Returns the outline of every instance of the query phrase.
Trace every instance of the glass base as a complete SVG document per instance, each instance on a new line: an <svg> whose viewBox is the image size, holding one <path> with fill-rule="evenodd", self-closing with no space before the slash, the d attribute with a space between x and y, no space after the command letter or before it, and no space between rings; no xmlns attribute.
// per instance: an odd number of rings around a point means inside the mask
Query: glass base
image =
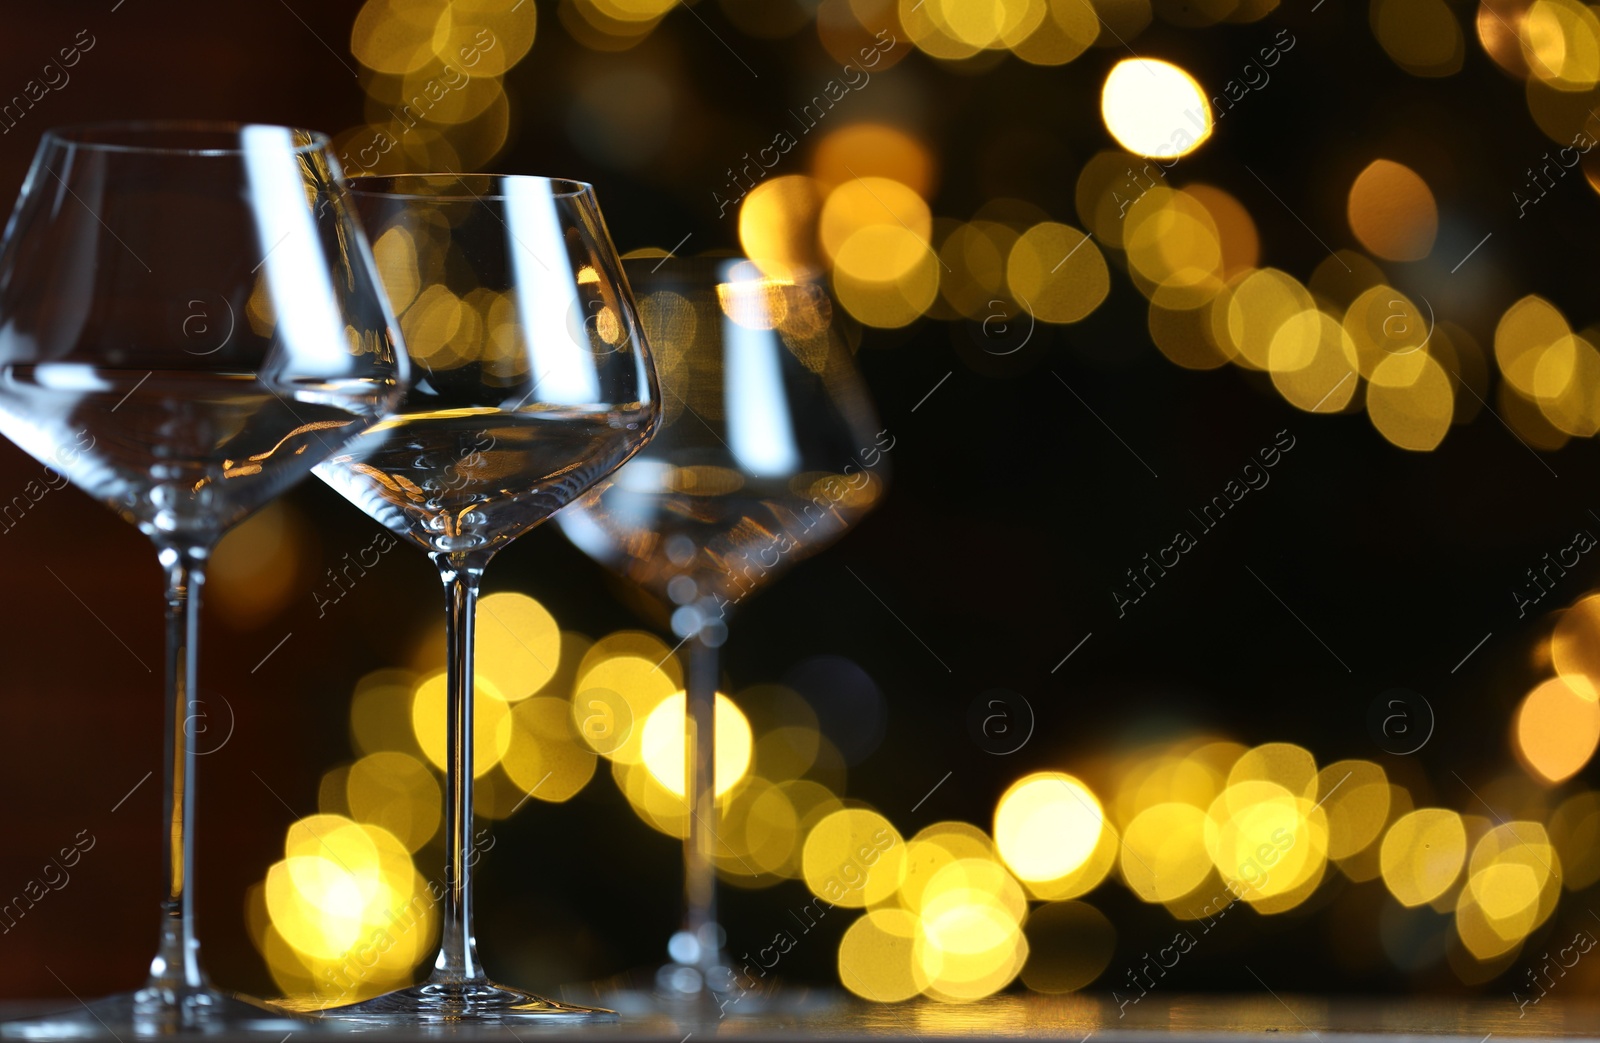
<svg viewBox="0 0 1600 1043"><path fill-rule="evenodd" d="M147 989L103 998L55 1013L0 1023L0 1039L23 1039L142 1038L177 1035L235 1035L247 1033L270 1033L277 1037L316 1026L311 1020L273 1009L258 1002L204 987L171 995Z"/></svg>
<svg viewBox="0 0 1600 1043"><path fill-rule="evenodd" d="M461 1021L481 1022L522 1021L557 1022L564 1024L614 1022L618 1017L613 1011L564 1003L521 990L487 982L438 983L427 982L352 1004L309 1012L322 1019L359 1022L378 1025L428 1024Z"/></svg>

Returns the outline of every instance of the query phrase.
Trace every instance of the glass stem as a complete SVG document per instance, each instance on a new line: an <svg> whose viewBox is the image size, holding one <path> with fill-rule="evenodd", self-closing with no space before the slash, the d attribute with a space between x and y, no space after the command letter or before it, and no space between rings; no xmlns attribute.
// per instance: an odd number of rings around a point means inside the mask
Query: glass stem
<svg viewBox="0 0 1600 1043"><path fill-rule="evenodd" d="M477 860L473 831L474 809L474 650L475 614L481 577L487 560L465 555L433 554L444 585L447 607L447 751L445 816L447 859L440 946L430 981L436 983L487 982L475 949L472 873Z"/></svg>
<svg viewBox="0 0 1600 1043"><path fill-rule="evenodd" d="M199 964L193 907L194 887L194 833L196 796L194 780L197 756L188 725L196 718L198 631L203 568L209 550L203 546L161 545L160 561L167 574L166 607L166 677L168 698L166 712L163 845L163 857L167 890L162 905L162 920L157 954L152 961L147 988L169 1002L184 993L206 988L209 982Z"/></svg>
<svg viewBox="0 0 1600 1043"><path fill-rule="evenodd" d="M685 931L699 942L697 965L702 972L708 972L719 964L720 942L717 927L714 852L716 811L714 785L715 753L715 699L719 670L719 651L697 636L688 643L685 712L685 800L690 813L684 848L685 876Z"/></svg>

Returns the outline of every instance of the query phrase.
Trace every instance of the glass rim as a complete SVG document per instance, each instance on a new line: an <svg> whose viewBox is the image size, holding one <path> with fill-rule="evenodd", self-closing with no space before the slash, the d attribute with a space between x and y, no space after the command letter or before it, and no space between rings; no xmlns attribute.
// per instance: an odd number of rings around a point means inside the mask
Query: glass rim
<svg viewBox="0 0 1600 1043"><path fill-rule="evenodd" d="M347 179L348 190L353 194L379 198L441 202L503 202L508 195L498 187L474 193L466 179L475 178L487 179L495 187L507 182L542 182L556 198L594 197L593 184L574 179L533 175L473 172L463 173L450 172L436 173L419 172L388 175L355 175ZM437 179L453 179L466 190L464 194L441 191L408 191L407 186L428 184Z"/></svg>
<svg viewBox="0 0 1600 1043"><path fill-rule="evenodd" d="M290 148L293 155L328 150L332 140L323 132L297 126L216 120L157 119L153 120L99 121L63 125L47 128L41 136L41 143L51 143L74 149L130 154L213 157L246 155L244 147L185 147L170 145L153 145L111 140L111 135L120 134L135 137L144 134L238 134L248 127L276 127L304 139Z"/></svg>

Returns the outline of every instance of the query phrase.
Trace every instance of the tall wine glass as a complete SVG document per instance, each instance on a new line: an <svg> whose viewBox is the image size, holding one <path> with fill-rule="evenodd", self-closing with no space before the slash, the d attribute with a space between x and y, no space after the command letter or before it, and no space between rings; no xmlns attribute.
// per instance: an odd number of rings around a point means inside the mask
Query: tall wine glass
<svg viewBox="0 0 1600 1043"><path fill-rule="evenodd" d="M358 178L352 189L411 352L414 380L401 411L316 470L318 475L381 524L421 545L441 572L447 604L447 879L440 949L427 981L363 1002L321 1012L326 1016L381 1023L614 1017L491 982L477 959L473 924L473 626L480 578L492 555L620 466L649 439L660 420L656 379L627 286L590 185L533 177L468 174Z"/></svg>
<svg viewBox="0 0 1600 1043"><path fill-rule="evenodd" d="M832 319L831 301L819 285L767 279L748 259L668 259L625 262L659 366L665 414L662 431L613 481L557 517L564 534L580 549L646 590L686 650L685 917L667 948L672 961L657 971L656 990L673 999L712 999L737 987L721 952L725 936L716 919L715 866L714 728L719 648L727 638L727 620L745 598L806 556L834 541L877 503L886 487L889 433L882 432L853 360Z"/></svg>
<svg viewBox="0 0 1600 1043"><path fill-rule="evenodd" d="M407 364L390 337L394 324L324 135L266 124L136 123L70 127L45 132L0 247L0 432L152 538L166 574L167 630L164 812L161 835L166 885L157 950L146 987L58 1018L8 1024L5 1034L61 1036L104 1027L143 1034L193 1029L294 1028L296 1023L215 990L201 968L193 914L196 751L184 731L197 690L199 596L207 556L221 535L384 415L399 399Z"/></svg>

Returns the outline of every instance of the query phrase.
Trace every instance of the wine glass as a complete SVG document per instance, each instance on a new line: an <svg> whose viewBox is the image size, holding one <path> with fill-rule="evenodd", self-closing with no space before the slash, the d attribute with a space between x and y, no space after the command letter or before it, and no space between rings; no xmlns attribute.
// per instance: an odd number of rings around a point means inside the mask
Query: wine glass
<svg viewBox="0 0 1600 1043"><path fill-rule="evenodd" d="M394 324L325 135L284 126L150 122L61 127L44 133L0 248L0 432L151 537L166 575L167 628L164 816L161 834L166 887L158 946L145 987L62 1016L6 1024L4 1035L59 1037L120 1027L137 1035L253 1028L283 1033L302 1023L213 989L200 965L193 910L197 752L186 730L197 689L199 596L207 557L221 535L387 413L399 400L408 364L391 339Z"/></svg>
<svg viewBox="0 0 1600 1043"><path fill-rule="evenodd" d="M323 1016L387 1024L615 1017L606 1011L568 1005L490 981L476 954L473 921L473 624L481 574L494 554L613 471L643 446L660 421L656 377L617 258L590 185L538 177L468 174L357 178L351 193L375 245L380 272L408 340L414 375L403 409L316 470L320 477L377 521L421 546L439 569L446 594L448 661L446 844L448 861L440 948L427 981L373 999L322 1011Z"/></svg>
<svg viewBox="0 0 1600 1043"><path fill-rule="evenodd" d="M873 507L885 492L891 435L878 429L875 413L833 317L829 296L816 284L767 278L752 261L734 258L666 258L623 262L636 293L662 382L664 419L661 433L609 483L557 516L562 532L585 553L642 587L687 651L685 753L685 917L667 946L671 961L656 973L656 991L672 999L709 1000L740 988L722 954L725 934L716 920L715 867L714 723L719 648L727 638L727 620L745 598L801 559L832 542Z"/></svg>

